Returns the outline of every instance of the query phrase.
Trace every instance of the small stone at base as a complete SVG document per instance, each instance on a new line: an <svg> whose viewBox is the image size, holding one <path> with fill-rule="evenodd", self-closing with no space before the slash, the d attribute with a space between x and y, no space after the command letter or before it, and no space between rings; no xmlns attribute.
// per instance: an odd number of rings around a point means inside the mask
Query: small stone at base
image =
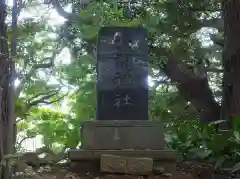
<svg viewBox="0 0 240 179"><path fill-rule="evenodd" d="M131 157L127 157L111 155L104 154L102 155L101 156L101 160L100 162L101 172L120 173L127 174L146 175L147 175L152 172L153 163L153 159L151 158L143 158Z"/></svg>

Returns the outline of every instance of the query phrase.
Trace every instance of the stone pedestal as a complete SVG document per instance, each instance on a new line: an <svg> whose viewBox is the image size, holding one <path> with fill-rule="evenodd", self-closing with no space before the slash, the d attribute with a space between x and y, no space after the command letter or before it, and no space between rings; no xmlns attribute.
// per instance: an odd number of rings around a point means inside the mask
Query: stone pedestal
<svg viewBox="0 0 240 179"><path fill-rule="evenodd" d="M175 151L171 150L164 149L164 128L162 122L152 121L84 121L81 126L81 150L71 150L69 153L69 158L71 161L71 165L72 173L81 170L81 172L100 172L100 161L101 155L106 154L118 156L129 157L145 157L153 159L153 164L155 167L162 166L166 172L174 173L176 170L176 164L175 162L177 157Z"/></svg>
<svg viewBox="0 0 240 179"><path fill-rule="evenodd" d="M128 149L145 149L160 150L164 149L164 130L162 122L150 121L98 121L87 121L82 123L81 132L81 149L107 150Z"/></svg>
<svg viewBox="0 0 240 179"><path fill-rule="evenodd" d="M107 154L120 156L131 157L143 157L152 158L155 160L169 161L176 160L177 156L174 150L167 150L169 149L161 150L86 150L82 149L80 150L71 150L69 153L68 157L72 160L76 161L81 160L95 160L100 159L101 155L103 154Z"/></svg>
<svg viewBox="0 0 240 179"><path fill-rule="evenodd" d="M100 161L101 155L106 154L128 157L137 157L152 158L154 167L153 168L163 167L165 172L172 173L173 175L176 171L176 162L177 156L175 151L173 150L120 150L86 150L83 149L79 150L72 150L70 151L68 156L71 161L71 172L77 172L75 171L84 172L99 172L100 170Z"/></svg>

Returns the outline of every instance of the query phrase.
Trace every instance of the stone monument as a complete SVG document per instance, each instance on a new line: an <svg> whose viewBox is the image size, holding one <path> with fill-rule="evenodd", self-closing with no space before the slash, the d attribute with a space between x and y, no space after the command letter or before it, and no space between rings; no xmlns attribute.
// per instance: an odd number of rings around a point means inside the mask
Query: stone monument
<svg viewBox="0 0 240 179"><path fill-rule="evenodd" d="M148 49L147 32L145 29L137 28L118 28L102 28L99 33L98 46L98 50L97 73L98 77L97 84L97 93L98 97L97 104L97 120L144 120L148 120L148 80L147 82L148 74Z"/></svg>
<svg viewBox="0 0 240 179"><path fill-rule="evenodd" d="M162 162L175 160L175 151L164 149L164 130L162 122L148 120L148 38L148 34L146 30L142 28L112 27L102 27L99 33L97 52L97 119L90 121L84 121L81 126L81 150L71 150L69 153L69 160L76 161L91 159L99 160L102 154L109 154L127 157L148 157L152 158L156 161ZM174 162L169 162L171 167Z"/></svg>

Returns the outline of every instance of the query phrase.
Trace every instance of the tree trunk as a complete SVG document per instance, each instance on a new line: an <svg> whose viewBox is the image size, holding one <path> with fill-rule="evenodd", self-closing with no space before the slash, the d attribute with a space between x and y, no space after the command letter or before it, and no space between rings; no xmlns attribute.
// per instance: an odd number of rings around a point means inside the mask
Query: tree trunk
<svg viewBox="0 0 240 179"><path fill-rule="evenodd" d="M183 71L177 66L179 66L176 60L169 58L167 63L163 69L163 70L171 79L171 80L177 84L177 87L182 96L188 101L190 101L199 113L200 117L200 121L203 123L208 123L219 120L220 118L220 107L219 105L214 98L213 92L212 91L209 86L207 77L201 78L191 75L190 75Z"/></svg>
<svg viewBox="0 0 240 179"><path fill-rule="evenodd" d="M9 119L9 93L11 78L11 68L9 59L8 42L7 30L7 26L5 22L7 14L6 4L6 0L0 0L0 37L1 35L0 44L0 152L0 160L3 160L4 156L7 154L11 153L11 149L9 148L13 148L13 144L9 145L9 139L12 138L13 133L9 130L9 124L10 126ZM8 167L2 167L1 165L1 170L0 177L6 179L8 179L10 175L9 171L10 171Z"/></svg>
<svg viewBox="0 0 240 179"><path fill-rule="evenodd" d="M16 133L14 127L16 127L15 122L16 124L15 109L15 60L17 55L16 51L17 45L17 19L18 13L17 0L13 0L12 15L12 22L11 29L12 27L11 46L11 55L8 61L9 61L9 68L10 74L8 80L8 94L7 98L8 102L7 104L8 112L8 118L7 135L6 154L11 156L14 152L15 141L14 141ZM12 178L12 166L9 166L10 163L7 162L8 165L5 168L5 179L10 178Z"/></svg>
<svg viewBox="0 0 240 179"><path fill-rule="evenodd" d="M200 120L203 123L209 123L215 121L220 120L220 107L219 105L214 98L213 92L210 88L208 83L208 79L205 77L200 77L193 74L187 72L187 68L186 70L187 65L184 66L180 64L179 60L172 56L164 50L156 48L151 48L149 51L157 56L167 56L168 58L165 65L161 65L160 67L164 72L171 80L171 81L175 83L178 89L181 94L187 101L191 102L198 112L199 112Z"/></svg>
<svg viewBox="0 0 240 179"><path fill-rule="evenodd" d="M0 159L1 161L6 154L7 148L6 150L7 142L7 138L8 120L8 113L7 104L8 88L8 84L9 66L8 60L5 56L1 56L3 57L0 57ZM1 173L1 177L3 178L4 174L2 173ZM1 167L1 172L4 172L3 171Z"/></svg>
<svg viewBox="0 0 240 179"><path fill-rule="evenodd" d="M223 88L224 96L223 94L222 113L222 118L228 122L222 127L228 128L232 126L232 122L233 118L240 116L240 84L239 80L240 74L240 21L240 0L229 0L223 2L223 6L224 32L224 36L225 44L224 42L223 61L224 69Z"/></svg>

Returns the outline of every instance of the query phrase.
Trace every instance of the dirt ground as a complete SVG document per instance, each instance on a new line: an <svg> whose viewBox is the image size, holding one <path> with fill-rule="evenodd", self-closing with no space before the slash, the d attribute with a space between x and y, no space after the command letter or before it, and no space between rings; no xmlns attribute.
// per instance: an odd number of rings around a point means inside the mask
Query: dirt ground
<svg viewBox="0 0 240 179"><path fill-rule="evenodd" d="M177 171L180 173L182 173L193 176L192 177L192 179L228 179L233 177L228 172L219 170L216 170L210 165L194 162L178 162L177 165Z"/></svg>
<svg viewBox="0 0 240 179"><path fill-rule="evenodd" d="M44 172L40 174L34 175L36 176L20 177L14 177L14 179L24 179L28 178L39 179L229 179L232 177L229 173L222 171L215 170L212 166L206 164L202 164L194 162L177 162L177 172L174 176L168 175L152 175L148 176L118 175L113 174L91 173L92 172L85 173L81 173L81 169L79 167L79 174L78 175L74 173L70 172L68 172L68 167L65 166L64 168L54 167L51 172Z"/></svg>
<svg viewBox="0 0 240 179"><path fill-rule="evenodd" d="M106 175L94 174L88 173L81 176L78 178L90 179L94 179L92 178L99 179L126 179L172 179L170 178L179 179L228 179L232 178L230 174L226 172L220 170L216 170L211 166L206 164L202 164L195 162L177 162L177 172L175 176L174 177L168 176L162 176L158 175L152 176L141 176L121 175L114 175L104 174Z"/></svg>

